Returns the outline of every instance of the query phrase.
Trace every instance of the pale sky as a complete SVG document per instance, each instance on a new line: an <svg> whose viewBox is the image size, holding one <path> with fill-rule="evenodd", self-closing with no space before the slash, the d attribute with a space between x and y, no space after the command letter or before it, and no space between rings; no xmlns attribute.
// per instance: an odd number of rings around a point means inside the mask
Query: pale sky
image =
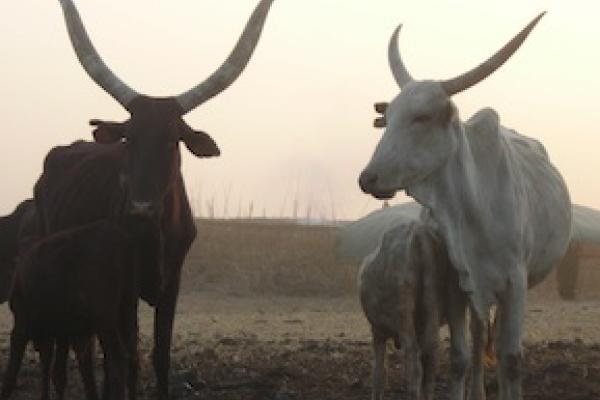
<svg viewBox="0 0 600 400"><path fill-rule="evenodd" d="M330 216L333 207L337 218L354 219L381 205L361 192L356 182L382 132L372 127L374 102L389 100L399 92L387 65L387 46L390 34L400 21L404 26L400 41L404 61L415 78L446 79L467 71L496 51L542 10L549 11L518 52L494 74L474 88L453 97L464 120L482 107L493 107L500 113L502 124L541 141L568 184L573 201L600 209L600 26L597 22L600 4L593 0L550 1L316 0L275 0L258 48L245 73L225 92L185 117L192 127L209 132L223 150L220 159L196 160L184 149L184 174L195 209L206 215L206 203L214 199L217 214L234 217L252 201L256 215L291 216L293 199L297 199L302 216L310 204L312 216ZM90 137L89 119L122 120L128 114L88 78L76 59L66 33L58 0L0 1L0 76L3 149L0 158L0 213L7 213L22 199L29 196L41 169L43 157L52 146ZM205 79L226 58L258 0L102 0L75 0L96 48L115 73L137 91L151 95L176 95ZM395 201L406 201L403 194Z"/></svg>

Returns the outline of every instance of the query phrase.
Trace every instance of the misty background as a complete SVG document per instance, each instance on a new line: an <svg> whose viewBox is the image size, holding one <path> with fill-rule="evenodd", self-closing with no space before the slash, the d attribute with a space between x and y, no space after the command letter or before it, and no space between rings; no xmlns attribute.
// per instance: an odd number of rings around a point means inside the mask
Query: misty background
<svg viewBox="0 0 600 400"><path fill-rule="evenodd" d="M207 215L212 202L216 216L246 216L251 202L255 216L277 217L308 214L317 218L354 219L382 205L361 192L356 182L383 131L372 128L374 101L388 101L399 92L387 65L387 46L390 34L400 21L405 24L399 41L405 63L416 79L446 79L467 71L495 52L542 10L549 11L518 52L502 67L479 85L453 97L464 120L481 108L491 106L499 112L502 124L541 141L568 184L573 201L600 209L600 155L600 76L600 25L596 24L600 4L594 1L493 1L307 0L275 0L259 45L246 71L227 91L185 116L191 127L210 133L220 146L223 156L210 160L195 159L183 148L183 172L196 215ZM52 146L92 137L88 119L126 120L128 114L87 76L76 59L67 36L58 0L26 0L0 3L0 77L3 150L0 155L0 214L8 213L21 200L32 195L32 187L41 171L43 157ZM208 77L229 54L258 0L75 1L91 39L109 67L135 90L153 96L177 95ZM402 193L393 202L406 201Z"/></svg>

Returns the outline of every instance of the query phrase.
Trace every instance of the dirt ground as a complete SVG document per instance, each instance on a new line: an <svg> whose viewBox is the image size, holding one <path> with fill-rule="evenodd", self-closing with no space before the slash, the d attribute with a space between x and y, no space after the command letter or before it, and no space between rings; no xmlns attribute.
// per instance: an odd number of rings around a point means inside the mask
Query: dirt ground
<svg viewBox="0 0 600 400"><path fill-rule="evenodd" d="M356 298L350 296L331 298L268 297L264 296L236 297L217 292L185 293L180 297L173 350L173 371L171 385L175 399L259 400L368 399L370 395L370 376L371 352L368 326L360 311ZM538 299L533 295L527 311L524 391L525 399L554 400L585 400L600 399L600 301L563 302L558 300ZM152 310L143 305L140 312L142 333L141 343L142 363L142 376L139 399L153 399L155 381L149 360ZM30 400L39 397L39 369L35 353L30 349L19 378L19 388L13 398ZM401 357L389 347L388 398L403 391ZM0 364L3 368L6 362L11 317L5 306L0 311ZM446 399L446 378L448 366L446 333L444 329L441 362L437 385L437 398ZM81 399L82 394L75 362L71 362L68 399ZM495 399L497 391L493 370L488 370L486 387L489 399Z"/></svg>

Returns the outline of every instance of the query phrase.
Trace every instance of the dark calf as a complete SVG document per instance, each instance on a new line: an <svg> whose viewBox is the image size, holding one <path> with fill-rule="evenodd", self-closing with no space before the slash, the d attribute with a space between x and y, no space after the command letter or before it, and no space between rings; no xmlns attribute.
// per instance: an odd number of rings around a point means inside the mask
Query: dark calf
<svg viewBox="0 0 600 400"><path fill-rule="evenodd" d="M34 234L36 221L35 218L35 207L32 199L28 199L20 203L11 214L0 217L0 305L8 300L10 286L15 268L15 259L18 253L21 242L28 236Z"/></svg>
<svg viewBox="0 0 600 400"><path fill-rule="evenodd" d="M26 345L31 340L36 343L44 369L44 396L47 396L48 377L55 342L63 345L58 348L65 348L67 343L72 343L79 356L92 354L88 346L92 334L97 335L103 349L108 392L106 398L124 400L127 375L135 379L137 368L137 308L140 289L140 264L134 260L129 237L109 222L99 222L53 234L34 245L19 259L9 304L14 315L14 326L11 336L10 357L0 398L7 399L15 387L18 372ZM97 393L88 390L88 397L97 397ZM91 365L86 365L82 371L91 371ZM132 387L130 395L135 393Z"/></svg>

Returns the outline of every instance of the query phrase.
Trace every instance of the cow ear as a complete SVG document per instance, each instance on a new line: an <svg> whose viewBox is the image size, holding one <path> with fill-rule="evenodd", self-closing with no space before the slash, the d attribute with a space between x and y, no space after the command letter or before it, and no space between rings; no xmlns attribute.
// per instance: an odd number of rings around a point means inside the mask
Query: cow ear
<svg viewBox="0 0 600 400"><path fill-rule="evenodd" d="M376 103L374 107L376 112L381 115L381 117L376 118L374 122L374 127L379 128L385 128L387 125L386 117L385 114L388 107L388 103L382 102L378 102L380 103Z"/></svg>
<svg viewBox="0 0 600 400"><path fill-rule="evenodd" d="M96 142L104 144L113 143L120 140L124 137L125 129L125 123L111 122L107 122L99 120L94 119L89 122L91 126L95 126L96 127L93 132L93 136Z"/></svg>
<svg viewBox="0 0 600 400"><path fill-rule="evenodd" d="M195 131L190 128L184 130L181 139L185 144L189 151L197 157L203 158L220 156L220 150L214 140L206 133L199 131Z"/></svg>

